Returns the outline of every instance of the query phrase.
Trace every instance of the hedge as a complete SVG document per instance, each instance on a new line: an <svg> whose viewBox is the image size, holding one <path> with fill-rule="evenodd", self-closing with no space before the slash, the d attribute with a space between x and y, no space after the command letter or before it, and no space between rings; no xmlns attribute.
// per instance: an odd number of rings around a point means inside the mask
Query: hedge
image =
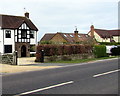
<svg viewBox="0 0 120 96"><path fill-rule="evenodd" d="M92 53L93 47L91 45L87 45L75 44L69 44L61 45L47 44L40 44L42 45L38 45L37 48L36 56L36 60L40 58L41 56L40 52L42 51L40 50L44 50L44 55L47 56L63 55L65 55L77 54Z"/></svg>
<svg viewBox="0 0 120 96"><path fill-rule="evenodd" d="M97 42L101 45L120 45L120 43L114 42Z"/></svg>
<svg viewBox="0 0 120 96"><path fill-rule="evenodd" d="M95 45L94 48L94 54L96 58L104 57L108 56L106 52L106 46L104 45Z"/></svg>

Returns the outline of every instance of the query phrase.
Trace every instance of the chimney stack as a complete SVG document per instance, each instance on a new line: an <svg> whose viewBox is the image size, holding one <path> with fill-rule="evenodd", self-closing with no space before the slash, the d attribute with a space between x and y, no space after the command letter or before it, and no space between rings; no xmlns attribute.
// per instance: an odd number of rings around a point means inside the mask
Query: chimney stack
<svg viewBox="0 0 120 96"><path fill-rule="evenodd" d="M91 37L94 37L94 26L92 24L90 28L92 29L90 30L91 34L90 33Z"/></svg>
<svg viewBox="0 0 120 96"><path fill-rule="evenodd" d="M29 13L27 12L24 14L26 18L29 18Z"/></svg>
<svg viewBox="0 0 120 96"><path fill-rule="evenodd" d="M73 32L76 34L78 34L77 28L76 26L76 30Z"/></svg>
<svg viewBox="0 0 120 96"><path fill-rule="evenodd" d="M76 42L78 42L78 33L77 26L74 32L75 43Z"/></svg>

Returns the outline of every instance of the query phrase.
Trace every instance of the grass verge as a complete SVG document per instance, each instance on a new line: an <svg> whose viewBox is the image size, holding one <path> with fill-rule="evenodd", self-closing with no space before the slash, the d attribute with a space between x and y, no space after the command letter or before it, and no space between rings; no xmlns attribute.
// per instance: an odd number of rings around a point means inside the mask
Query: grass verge
<svg viewBox="0 0 120 96"><path fill-rule="evenodd" d="M64 60L59 61L55 61L47 62L45 63L81 63L93 61L106 59L117 58L119 57L117 56L113 56L109 57L105 57L97 58L85 59L80 59L68 61L62 61Z"/></svg>

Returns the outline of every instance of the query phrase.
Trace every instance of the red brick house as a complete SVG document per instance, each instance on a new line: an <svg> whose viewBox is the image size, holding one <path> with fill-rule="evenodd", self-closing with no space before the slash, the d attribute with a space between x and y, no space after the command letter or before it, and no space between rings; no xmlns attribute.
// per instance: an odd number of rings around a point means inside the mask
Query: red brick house
<svg viewBox="0 0 120 96"><path fill-rule="evenodd" d="M55 44L65 44L63 43L71 44L84 42L88 42L92 39L91 38L88 34L82 34L78 33L77 28L76 29L74 32L75 33L61 33L63 32L51 33L52 34L48 33L50 34L45 34L40 41L41 42L46 41L50 41Z"/></svg>

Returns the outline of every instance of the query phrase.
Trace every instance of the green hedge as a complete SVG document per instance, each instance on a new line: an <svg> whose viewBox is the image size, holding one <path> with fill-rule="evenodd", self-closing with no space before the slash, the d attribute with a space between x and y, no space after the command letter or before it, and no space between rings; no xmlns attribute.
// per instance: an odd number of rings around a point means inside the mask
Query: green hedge
<svg viewBox="0 0 120 96"><path fill-rule="evenodd" d="M104 45L120 45L120 43L112 42L98 42L99 44Z"/></svg>
<svg viewBox="0 0 120 96"><path fill-rule="evenodd" d="M106 52L106 46L104 45L96 45L95 44L94 49L93 51L96 58L105 57L107 57L108 56Z"/></svg>

